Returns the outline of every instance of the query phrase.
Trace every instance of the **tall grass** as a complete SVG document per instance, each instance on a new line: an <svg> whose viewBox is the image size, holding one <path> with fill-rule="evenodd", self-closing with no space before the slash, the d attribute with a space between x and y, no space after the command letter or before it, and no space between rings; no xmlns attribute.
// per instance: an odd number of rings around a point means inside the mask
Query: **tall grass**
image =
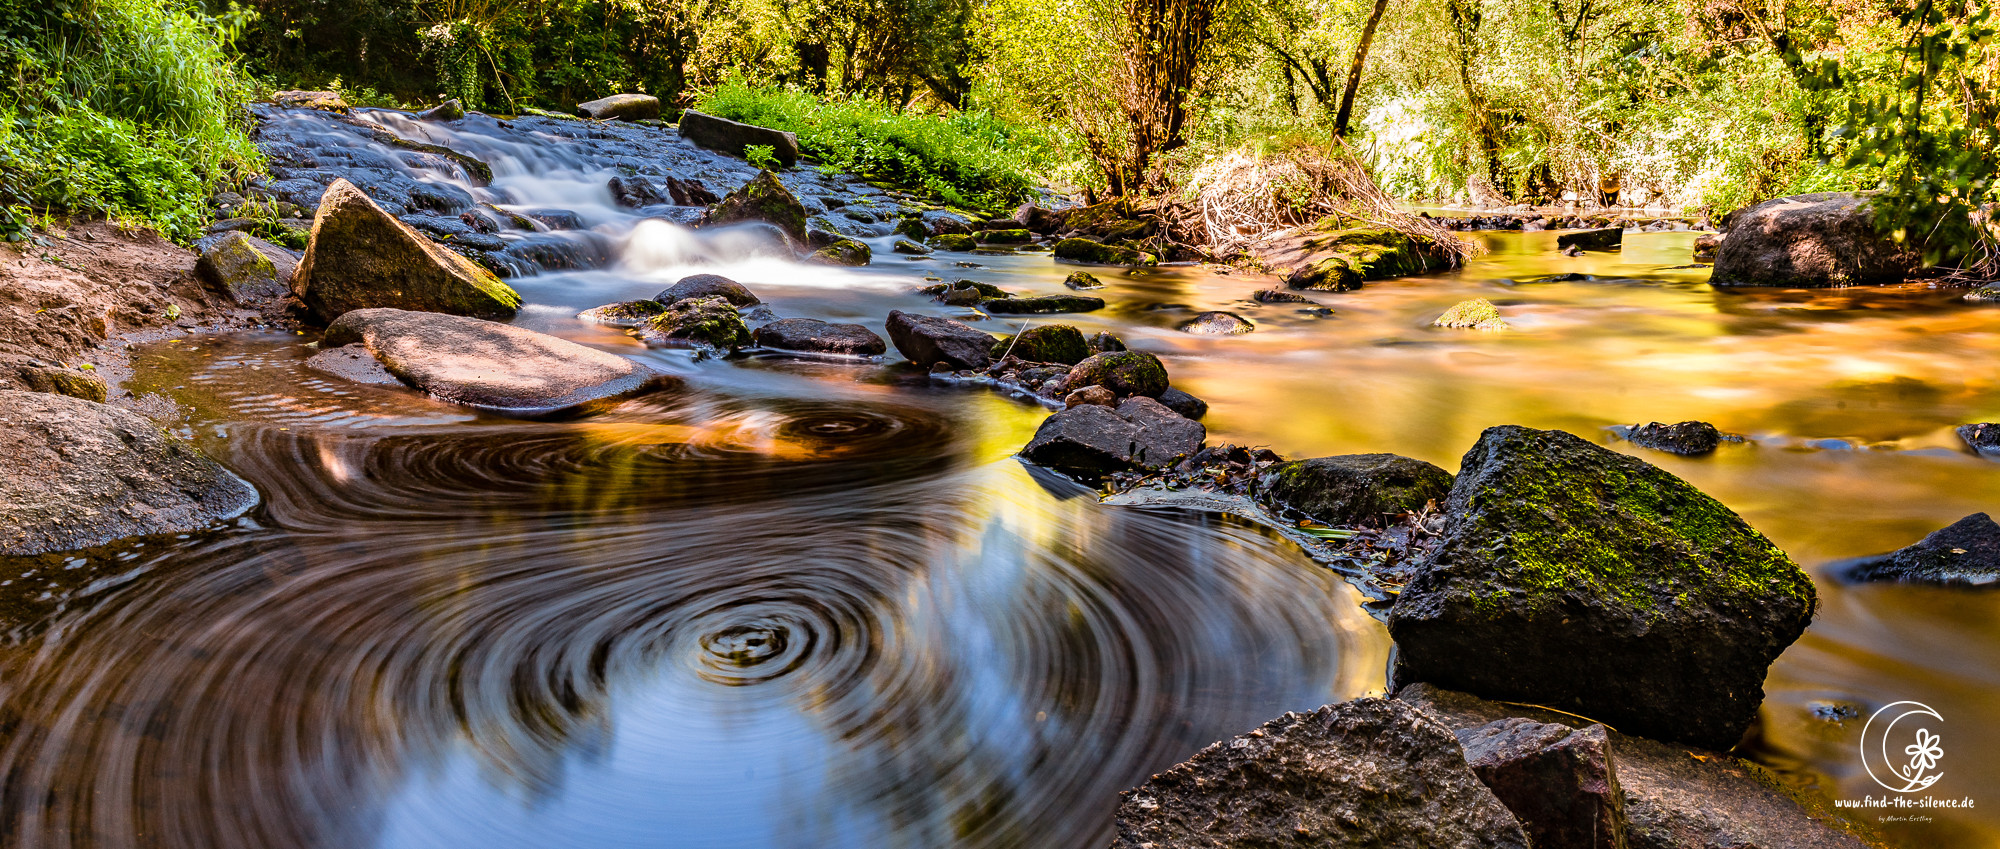
<svg viewBox="0 0 2000 849"><path fill-rule="evenodd" d="M179 0L0 0L0 58L8 78L0 90L0 150L5 150L5 176L0 178L0 201L45 212L108 216L153 225L175 241L190 242L202 229L211 185L255 170L261 161L245 130L244 104L250 88L219 44L212 21Z"/></svg>
<svg viewBox="0 0 2000 849"><path fill-rule="evenodd" d="M910 188L953 206L991 210L1010 207L1031 198L1043 179L1069 155L1064 139L1056 129L1011 124L984 112L957 112L946 115L900 113L880 102L862 99L821 100L805 92L727 83L698 100L695 109L721 117L796 133L802 152L828 165Z"/></svg>

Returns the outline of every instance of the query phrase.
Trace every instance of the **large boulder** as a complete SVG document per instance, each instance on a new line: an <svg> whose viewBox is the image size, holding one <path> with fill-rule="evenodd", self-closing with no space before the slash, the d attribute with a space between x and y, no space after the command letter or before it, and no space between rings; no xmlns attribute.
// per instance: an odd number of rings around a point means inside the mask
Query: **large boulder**
<svg viewBox="0 0 2000 849"><path fill-rule="evenodd" d="M769 323L757 328L753 335L754 342L761 347L782 351L856 357L875 357L886 353L887 345L881 337L860 324L832 323L810 318L788 318Z"/></svg>
<svg viewBox="0 0 2000 849"><path fill-rule="evenodd" d="M1986 587L2000 585L2000 528L1987 513L1975 513L1928 535L1918 542L1892 553L1850 561L1838 570L1845 579L1858 582L1893 582Z"/></svg>
<svg viewBox="0 0 2000 849"><path fill-rule="evenodd" d="M1333 456L1286 462L1264 473L1256 494L1264 502L1331 525L1345 527L1386 525L1399 515L1421 511L1432 501L1443 502L1451 488L1454 476L1435 465L1399 455L1381 453Z"/></svg>
<svg viewBox="0 0 2000 849"><path fill-rule="evenodd" d="M1368 847L1372 849L1525 849L1531 844L1518 821L1468 767L1453 731L1404 701L1361 699L1304 713L1288 713L1243 736L1214 744L1121 796L1113 849L1249 849L1253 847Z"/></svg>
<svg viewBox="0 0 2000 849"><path fill-rule="evenodd" d="M627 93L614 95L577 105L577 114L582 117L598 120L624 120L631 121L660 118L661 104L657 97L643 94Z"/></svg>
<svg viewBox="0 0 2000 849"><path fill-rule="evenodd" d="M673 285L654 296L653 300L667 306L689 298L720 297L737 307L751 307L761 303L758 297L745 286L729 278L714 274L696 274L682 278Z"/></svg>
<svg viewBox="0 0 2000 849"><path fill-rule="evenodd" d="M1088 341L1074 325L1052 324L1031 327L1015 335L1004 338L995 343L990 352L993 359L997 360L1010 355L1029 362L1052 363L1074 365L1091 355Z"/></svg>
<svg viewBox="0 0 2000 849"><path fill-rule="evenodd" d="M1851 833L1854 827L1838 819L1825 799L1787 785L1763 767L1731 755L1658 742L1607 729L1608 773L1614 774L1626 849L1861 849L1868 844ZM1489 756L1477 738L1499 730L1508 737L1536 733L1532 726L1493 726L1521 717L1557 732L1580 724L1578 718L1524 706L1506 705L1421 683L1396 691L1394 699L1409 703L1453 729L1466 745L1468 758L1484 763L1511 762L1513 777L1486 770L1497 781L1516 783L1532 776L1533 760ZM1575 785L1582 797L1550 791L1560 783L1540 783L1540 798L1522 797L1514 811L1523 822L1550 823L1548 803L1569 800L1571 814L1602 813L1602 797L1584 781ZM1571 749L1577 778L1589 777L1595 757L1594 732L1579 740L1574 733L1562 739L1581 745ZM1587 846L1591 843L1538 843L1534 846ZM1514 752L1531 759L1524 747L1508 746ZM1567 747L1557 740L1552 755ZM1497 793L1505 803L1513 793ZM1564 771L1542 774L1553 779Z"/></svg>
<svg viewBox="0 0 2000 849"><path fill-rule="evenodd" d="M1077 363L1063 380L1062 391L1066 393L1092 385L1105 386L1118 397L1141 396L1158 398L1169 389L1169 377L1163 363L1154 355L1143 352L1120 350L1095 354Z"/></svg>
<svg viewBox="0 0 2000 849"><path fill-rule="evenodd" d="M1437 547L1418 563L1416 576L1399 596L1386 621L1399 650L1393 677L1398 684L1423 681L1496 699L1539 704L1592 717L1627 732L1725 750L1735 745L1756 717L1768 664L1809 624L1816 602L1812 582L1783 552L1726 507L1666 471L1559 431L1503 426L1488 429L1467 454L1443 508L1449 522Z"/></svg>
<svg viewBox="0 0 2000 849"><path fill-rule="evenodd" d="M957 321L891 310L885 327L897 351L914 364L926 368L942 364L954 369L983 369L991 363L991 350L995 341L993 336Z"/></svg>
<svg viewBox="0 0 2000 849"><path fill-rule="evenodd" d="M711 226L745 222L764 222L775 226L798 246L807 245L807 215L803 204L771 171L765 170L738 189L729 193L703 216L702 224Z"/></svg>
<svg viewBox="0 0 2000 849"><path fill-rule="evenodd" d="M1468 765L1520 822L1536 847L1575 847L1579 849L1625 849L1625 820L1607 728L1599 723L1580 729L1554 723L1542 723L1523 717L1511 717L1457 732Z"/></svg>
<svg viewBox="0 0 2000 849"><path fill-rule="evenodd" d="M694 110L685 110L678 125L682 137L699 146L741 157L747 156L747 148L753 145L769 146L779 164L787 168L796 166L799 156L799 146L794 133L739 122L710 115Z"/></svg>
<svg viewBox="0 0 2000 849"><path fill-rule="evenodd" d="M305 305L322 321L331 321L353 309L388 308L498 319L512 317L521 303L521 296L487 270L440 246L387 213L346 179L336 179L327 189L319 206L305 255L293 277L293 289Z"/></svg>
<svg viewBox="0 0 2000 849"><path fill-rule="evenodd" d="M1850 193L1820 193L1767 200L1734 213L1717 249L1710 283L1719 286L1775 286L1813 288L1900 283L1919 267L1919 257L1877 231L1867 197Z"/></svg>
<svg viewBox="0 0 2000 849"><path fill-rule="evenodd" d="M1348 291L1360 288L1364 281L1411 275L1449 267L1448 257L1431 244L1385 227L1354 229L1313 229L1287 236L1256 248L1255 253L1268 268L1290 268L1285 284L1292 289L1328 291Z"/></svg>
<svg viewBox="0 0 2000 849"><path fill-rule="evenodd" d="M1032 462L1074 475L1097 476L1125 470L1158 468L1200 450L1207 434L1204 426L1179 415L1151 398L1141 396L1128 399L1114 408L1092 404L1075 405L1046 418L1031 441L1022 451L1022 456Z"/></svg>
<svg viewBox="0 0 2000 849"><path fill-rule="evenodd" d="M350 367L337 361L343 346L358 346L401 382L439 399L505 415L538 416L561 414L595 407L663 385L667 378L629 359L525 328L465 317L390 309L364 309L345 313L328 328L315 359L336 375Z"/></svg>
<svg viewBox="0 0 2000 849"><path fill-rule="evenodd" d="M258 495L252 486L136 413L99 403L50 393L0 390L0 452L10 459L6 475L0 475L0 555L30 555L91 547L129 536L188 532L240 514L255 504Z"/></svg>
<svg viewBox="0 0 2000 849"><path fill-rule="evenodd" d="M266 303L289 293L290 282L300 263L299 256L286 249L239 231L226 231L200 239L195 246L199 256L196 265L196 272L211 289L242 305Z"/></svg>

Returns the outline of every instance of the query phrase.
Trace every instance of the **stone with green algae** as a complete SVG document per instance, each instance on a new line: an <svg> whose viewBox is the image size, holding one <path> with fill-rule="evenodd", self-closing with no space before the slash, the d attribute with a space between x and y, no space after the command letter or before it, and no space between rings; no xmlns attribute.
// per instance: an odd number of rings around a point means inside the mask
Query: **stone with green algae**
<svg viewBox="0 0 2000 849"><path fill-rule="evenodd" d="M1812 581L1786 554L1721 503L1666 471L1563 432L1504 425L1488 429L1466 455L1443 508L1448 523L1437 546L1417 563L1415 577L1401 592L1386 621L1399 652L1392 677L1397 686L1422 681L1499 700L1541 705L1605 722L1622 732L1724 750L1734 746L1757 717L1769 664L1803 632L1817 605Z"/></svg>
<svg viewBox="0 0 2000 849"><path fill-rule="evenodd" d="M1434 327L1460 329L1503 330L1508 328L1508 324L1501 316L1496 306L1484 299L1474 298L1454 305L1431 323Z"/></svg>

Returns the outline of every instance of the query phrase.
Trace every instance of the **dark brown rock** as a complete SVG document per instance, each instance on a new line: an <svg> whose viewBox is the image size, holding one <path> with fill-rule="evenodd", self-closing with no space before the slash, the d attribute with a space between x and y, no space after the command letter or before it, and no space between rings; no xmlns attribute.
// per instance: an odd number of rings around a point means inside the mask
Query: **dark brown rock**
<svg viewBox="0 0 2000 849"><path fill-rule="evenodd" d="M837 324L809 318L789 318L763 325L754 332L753 339L757 345L776 350L858 357L875 357L886 353L887 345L881 337L859 324Z"/></svg>
<svg viewBox="0 0 2000 849"><path fill-rule="evenodd" d="M754 306L761 302L756 295L743 285L729 278L713 274L697 274L682 278L673 285L654 296L653 300L667 306L689 298L720 297L739 308Z"/></svg>
<svg viewBox="0 0 2000 849"><path fill-rule="evenodd" d="M1383 527L1400 515L1421 511L1431 502L1442 502L1451 489L1454 476L1433 464L1399 455L1378 453L1332 456L1287 462L1268 470L1258 485L1257 497L1266 503L1338 527Z"/></svg>
<svg viewBox="0 0 2000 849"><path fill-rule="evenodd" d="M1623 801L1616 777L1607 729L1598 723L1579 730L1567 726L1513 717L1456 732L1469 766L1520 822L1534 846L1543 849L1625 849Z"/></svg>
<svg viewBox="0 0 2000 849"><path fill-rule="evenodd" d="M992 335L952 320L891 310L885 326L891 341L899 352L913 364L927 368L940 364L956 369L983 369L991 363L990 352L995 340Z"/></svg>
<svg viewBox="0 0 2000 849"><path fill-rule="evenodd" d="M1692 456L1711 453L1717 449L1725 437L1713 424L1697 421L1685 421L1674 424L1665 424L1658 422L1632 426L1624 431L1623 437L1639 446L1686 456Z"/></svg>
<svg viewBox="0 0 2000 849"><path fill-rule="evenodd" d="M1089 477L1130 469L1159 468L1200 449L1207 434L1204 426L1183 417L1148 397L1133 397L1113 408L1091 405L1071 407L1046 418L1031 441L1022 451L1022 456L1032 462L1072 474Z"/></svg>
<svg viewBox="0 0 2000 849"><path fill-rule="evenodd" d="M788 168L797 165L799 150L796 135L792 133L721 118L693 110L685 110L678 125L682 137L699 146L741 157L746 156L746 149L752 145L770 146L779 164Z"/></svg>
<svg viewBox="0 0 2000 849"><path fill-rule="evenodd" d="M1557 238L1558 249L1574 248L1583 250L1606 251L1622 248L1623 229L1618 226L1561 233Z"/></svg>
<svg viewBox="0 0 2000 849"><path fill-rule="evenodd" d="M137 535L188 532L240 514L256 503L258 494L250 485L150 421L128 410L58 394L0 390L0 452L9 459L7 473L0 476L0 555L29 555L90 547Z"/></svg>
<svg viewBox="0 0 2000 849"><path fill-rule="evenodd" d="M1846 193L1819 193L1765 201L1733 213L1716 253L1711 282L1718 286L1776 286L1812 288L1901 283L1921 265L1917 256L1874 229L1873 212L1864 195Z"/></svg>
<svg viewBox="0 0 2000 849"><path fill-rule="evenodd" d="M777 228L796 245L807 245L807 216L803 205L772 172L765 170L736 190L729 193L705 214L702 221L703 225L722 225L745 222L765 222Z"/></svg>
<svg viewBox="0 0 2000 849"><path fill-rule="evenodd" d="M1380 699L1361 699L1304 713L1288 713L1243 736L1212 745L1121 796L1113 849L1277 849L1281 847L1365 847L1380 849L1526 849L1530 844L1519 823L1467 766L1452 730L1405 702Z"/></svg>
<svg viewBox="0 0 2000 849"><path fill-rule="evenodd" d="M487 270L440 246L388 214L348 181L338 178L327 188L317 212L306 252L292 279L293 289L313 314L328 322L353 309L388 308L488 318L513 317L521 302L520 295Z"/></svg>
<svg viewBox="0 0 2000 849"><path fill-rule="evenodd" d="M2000 527L1985 513L1975 513L1928 535L1917 543L1888 554L1848 561L1835 569L1844 579L1857 582L1887 582L1986 587L2000 586Z"/></svg>

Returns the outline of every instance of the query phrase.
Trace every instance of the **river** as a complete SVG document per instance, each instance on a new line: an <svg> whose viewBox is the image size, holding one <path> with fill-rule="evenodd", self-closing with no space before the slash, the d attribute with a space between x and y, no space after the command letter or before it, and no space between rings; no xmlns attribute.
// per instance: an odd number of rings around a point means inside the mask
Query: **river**
<svg viewBox="0 0 2000 849"><path fill-rule="evenodd" d="M181 431L258 487L265 503L229 529L45 561L26 575L0 575L0 605L14 629L0 645L0 845L28 847L1093 847L1107 844L1118 792L1205 746L1281 713L1382 691L1390 641L1358 591L1280 536L1227 516L1100 505L1093 491L1015 460L1046 410L978 387L940 385L900 367L755 356L724 361L653 349L573 316L600 303L649 296L688 273L719 272L747 284L778 314L881 325L889 309L952 313L913 291L926 274L1054 295L1070 270L1044 254L899 256L875 238L876 263L860 270L792 264L753 236L621 219L576 179L500 164L494 186L587 210L620 257L613 267L513 279L529 304L515 322L647 361L685 384L581 421L535 422L486 417L398 390L345 384L304 369L311 337L257 332L145 346L129 389L173 398L187 414ZM1923 701L1944 715L1941 797L2000 787L2000 683L2000 594L1836 582L1825 563L1900 547L1969 513L2000 506L2000 468L1961 449L1950 427L1999 417L2000 314L1927 289L1722 293L1686 264L1693 233L1628 233L1623 251L1562 258L1550 233L1484 233L1488 252L1460 271L1313 295L1333 316L1244 300L1272 278L1196 268L1090 269L1107 283L1105 311L1057 318L1161 355L1179 386L1210 402L1210 441L1266 445L1289 457L1391 451L1453 467L1482 429L1499 423L1566 429L1669 469L1730 505L1814 574L1822 604L1813 626L1772 668L1756 757L1796 782L1855 798L1872 788L1854 751L1862 716L1894 700ZM1682 459L1617 442L1610 426L1698 418L1749 438L1706 458ZM1969 847L2000 843L2000 798L1939 816L1914 845ZM1433 329L1429 320L1469 296L1492 299L1513 327L1503 333ZM1173 325L1203 309L1233 309L1258 324L1244 337L1191 337ZM1516 283L1572 271L1593 280Z"/></svg>

